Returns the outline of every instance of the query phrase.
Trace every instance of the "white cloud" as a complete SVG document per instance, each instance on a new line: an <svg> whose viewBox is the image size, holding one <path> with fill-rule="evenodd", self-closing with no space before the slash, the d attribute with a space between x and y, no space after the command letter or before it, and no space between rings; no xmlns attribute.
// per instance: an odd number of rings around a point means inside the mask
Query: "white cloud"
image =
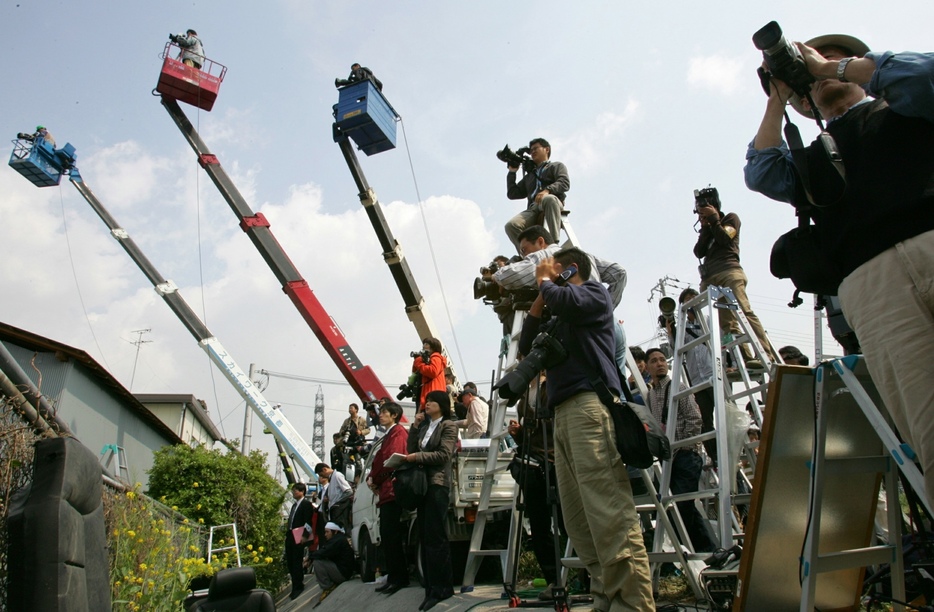
<svg viewBox="0 0 934 612"><path fill-rule="evenodd" d="M687 79L688 84L695 87L727 95L735 93L741 88L741 83L749 80L741 78L743 70L743 63L741 59L733 58L718 54L690 58Z"/></svg>
<svg viewBox="0 0 934 612"><path fill-rule="evenodd" d="M640 115L641 107L637 100L630 98L621 113L607 111L601 113L594 118L593 123L566 138L554 138L554 147L561 150L561 160L574 169L575 174L590 175L607 167L611 160L606 151L616 145L624 132Z"/></svg>

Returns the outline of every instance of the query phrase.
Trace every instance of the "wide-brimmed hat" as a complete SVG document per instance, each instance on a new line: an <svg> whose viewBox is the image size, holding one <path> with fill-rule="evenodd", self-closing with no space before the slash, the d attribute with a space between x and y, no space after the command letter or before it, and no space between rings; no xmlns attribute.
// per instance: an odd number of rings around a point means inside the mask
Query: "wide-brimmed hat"
<svg viewBox="0 0 934 612"><path fill-rule="evenodd" d="M813 38L805 42L804 44L815 49L819 49L825 47L837 47L843 49L849 55L855 57L862 57L870 51L869 47L862 41L852 36L843 34L828 34ZM789 101L798 113L809 118L814 118L813 112L809 110L805 110L802 103L802 99L798 94L793 94Z"/></svg>

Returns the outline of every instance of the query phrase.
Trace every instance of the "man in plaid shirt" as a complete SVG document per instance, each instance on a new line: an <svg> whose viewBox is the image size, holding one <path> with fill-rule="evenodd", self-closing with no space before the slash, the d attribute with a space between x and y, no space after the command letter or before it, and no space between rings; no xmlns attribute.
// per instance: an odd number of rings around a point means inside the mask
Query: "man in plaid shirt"
<svg viewBox="0 0 934 612"><path fill-rule="evenodd" d="M671 384L667 359L661 348L651 348L646 351L647 370L652 378L646 403L655 418L667 431L668 406L671 393ZM699 452L701 444L697 443L691 446L681 447L674 451L670 487L671 493L675 495L697 491L703 462ZM716 546L709 523L700 513L694 499L676 503L680 514L695 552L709 552L715 550ZM692 395L687 395L678 401L677 416L675 426L675 441L691 438L701 433L702 421L699 409ZM680 391L688 387L681 382Z"/></svg>

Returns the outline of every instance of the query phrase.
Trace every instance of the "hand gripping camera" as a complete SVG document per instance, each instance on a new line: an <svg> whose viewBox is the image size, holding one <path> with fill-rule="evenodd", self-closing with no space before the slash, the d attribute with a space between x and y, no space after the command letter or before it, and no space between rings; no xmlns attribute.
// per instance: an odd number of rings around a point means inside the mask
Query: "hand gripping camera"
<svg viewBox="0 0 934 612"><path fill-rule="evenodd" d="M504 148L496 153L497 158L505 163L510 167L521 167L525 173L535 172L535 162L531 159L530 152L530 148L526 147L519 148L514 153L507 144Z"/></svg>
<svg viewBox="0 0 934 612"><path fill-rule="evenodd" d="M760 67L758 73L766 94L769 94L769 78L773 76L788 84L795 93L802 97L808 96L811 84L817 80L809 73L804 58L796 46L788 41L784 36L781 28L776 21L771 21L755 33L752 38L755 47L762 51L768 71Z"/></svg>

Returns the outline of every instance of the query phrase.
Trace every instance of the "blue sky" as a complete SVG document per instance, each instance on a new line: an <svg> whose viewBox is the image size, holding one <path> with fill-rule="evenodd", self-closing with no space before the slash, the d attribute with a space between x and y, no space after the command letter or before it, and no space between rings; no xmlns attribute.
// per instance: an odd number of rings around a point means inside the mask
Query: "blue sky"
<svg viewBox="0 0 934 612"><path fill-rule="evenodd" d="M501 227L522 205L505 199L505 169L493 154L507 142L515 148L540 135L553 143L553 157L569 165L571 221L584 249L624 265L630 278L617 316L625 321L629 340L652 345L657 307L648 301L652 286L667 274L697 286L691 190L711 184L719 188L725 209L742 217L742 256L753 305L777 345L812 346L812 311L786 309L793 287L768 275L768 253L775 238L795 224L791 209L745 190L742 179L745 148L755 131L766 102L754 73L761 59L751 43L752 32L775 18L793 40L839 31L859 37L875 50L929 50L932 4L918 1L900 3L897 12L866 1L819 5L810 2L762 3L485 2L90 2L79 0L66 3L13 1L0 4L4 60L0 65L0 122L8 139L42 122L61 143L76 145L81 175L164 275L171 279L241 365L326 379L340 376L281 290L152 92L167 35L193 26L201 35L207 55L230 69L212 113L184 109L254 209L269 217L273 231L361 357L392 391L404 380L419 340L405 313L331 131L334 76L345 76L354 60L371 67L385 84L384 93L402 117L414 178L400 129L399 148L361 161L401 243L444 342L457 354L435 269L436 265L463 358L455 362L461 378L488 384L496 359L499 326L489 309L473 301L469 287L479 267L509 248ZM140 274L71 185L38 190L5 165L0 170L2 281L8 294L2 320L86 350L129 387L135 355L132 330L152 328L140 353L133 391L193 393L205 400L229 438L241 436L242 403ZM315 385L273 378L266 393L310 439ZM326 384L326 443L355 397L347 386ZM797 118L806 140L815 129ZM273 445L254 434L255 444L269 451Z"/></svg>

